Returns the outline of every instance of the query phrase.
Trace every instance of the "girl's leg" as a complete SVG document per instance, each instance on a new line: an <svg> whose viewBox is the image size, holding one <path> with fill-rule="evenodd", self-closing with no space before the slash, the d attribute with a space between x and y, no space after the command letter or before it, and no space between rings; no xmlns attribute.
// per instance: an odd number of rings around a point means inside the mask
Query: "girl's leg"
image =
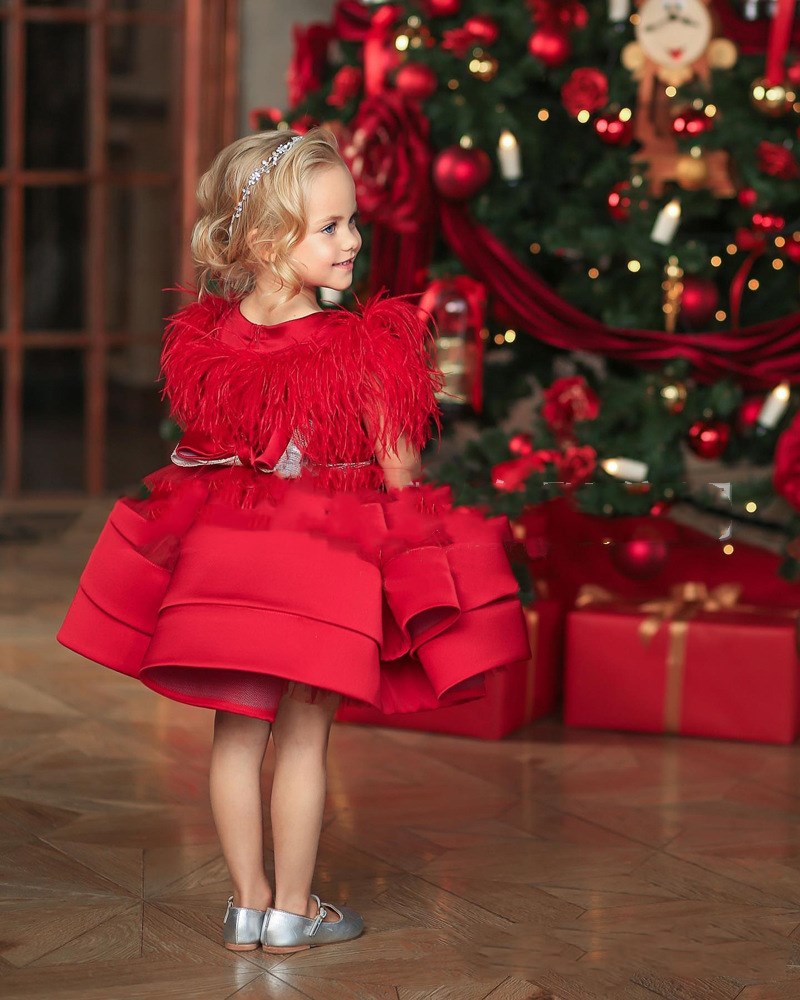
<svg viewBox="0 0 800 1000"><path fill-rule="evenodd" d="M254 718L218 710L215 719L209 783L212 810L224 858L233 882L233 906L264 910L273 904L273 893L264 866L263 823L261 786L261 770L270 732L270 723Z"/></svg>
<svg viewBox="0 0 800 1000"><path fill-rule="evenodd" d="M316 905L310 896L326 796L326 757L331 724L340 698L335 693L327 693L311 702L309 689L296 683L281 700L273 727L273 742L275 749L275 760L271 804L271 813L275 868L275 908L312 917L317 916ZM338 920L335 914L329 913L328 920Z"/></svg>

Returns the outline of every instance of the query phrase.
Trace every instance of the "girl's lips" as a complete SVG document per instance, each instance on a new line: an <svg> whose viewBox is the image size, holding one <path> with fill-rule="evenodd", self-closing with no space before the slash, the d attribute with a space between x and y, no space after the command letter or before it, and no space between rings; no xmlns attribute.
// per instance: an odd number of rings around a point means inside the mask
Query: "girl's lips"
<svg viewBox="0 0 800 1000"><path fill-rule="evenodd" d="M353 267L354 262L355 258L352 258L347 261L337 263L332 266L349 269Z"/></svg>

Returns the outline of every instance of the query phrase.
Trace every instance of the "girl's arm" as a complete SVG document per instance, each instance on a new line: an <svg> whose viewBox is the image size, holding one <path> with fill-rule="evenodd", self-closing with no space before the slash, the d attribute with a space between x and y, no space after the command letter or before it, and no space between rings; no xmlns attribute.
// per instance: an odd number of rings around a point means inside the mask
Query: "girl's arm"
<svg viewBox="0 0 800 1000"><path fill-rule="evenodd" d="M418 481L422 473L422 468L420 454L418 450L409 445L406 435L401 435L393 448L388 446L384 447L380 442L382 435L378 428L374 428L367 419L366 425L374 444L375 455L384 475L384 481L387 489L402 489ZM384 428L382 415L380 421L380 431Z"/></svg>

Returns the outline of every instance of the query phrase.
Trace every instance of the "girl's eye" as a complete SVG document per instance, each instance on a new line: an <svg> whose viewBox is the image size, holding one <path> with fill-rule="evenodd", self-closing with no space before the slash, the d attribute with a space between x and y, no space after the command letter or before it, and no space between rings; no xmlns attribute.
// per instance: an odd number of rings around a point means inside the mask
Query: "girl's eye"
<svg viewBox="0 0 800 1000"><path fill-rule="evenodd" d="M335 229L336 225L335 223L332 223L325 227L324 227L322 231L323 233L332 234Z"/></svg>

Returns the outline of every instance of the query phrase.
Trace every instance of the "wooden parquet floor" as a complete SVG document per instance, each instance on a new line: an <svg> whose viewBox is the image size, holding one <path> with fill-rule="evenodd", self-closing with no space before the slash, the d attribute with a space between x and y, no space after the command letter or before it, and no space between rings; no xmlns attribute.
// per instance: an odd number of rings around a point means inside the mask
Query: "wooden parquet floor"
<svg viewBox="0 0 800 1000"><path fill-rule="evenodd" d="M220 945L221 921L229 889L210 814L206 782L212 713L171 703L129 680L65 651L52 638L110 503L86 504L56 538L50 531L38 542L12 534L0 550L0 993L3 1000L267 1000L655 1000L798 1000L800 996L800 760L796 749L567 731L554 722L535 724L498 743L337 724L331 737L328 797L315 892L361 910L368 930L356 941L289 956L227 952ZM269 788L272 748L263 775Z"/></svg>

